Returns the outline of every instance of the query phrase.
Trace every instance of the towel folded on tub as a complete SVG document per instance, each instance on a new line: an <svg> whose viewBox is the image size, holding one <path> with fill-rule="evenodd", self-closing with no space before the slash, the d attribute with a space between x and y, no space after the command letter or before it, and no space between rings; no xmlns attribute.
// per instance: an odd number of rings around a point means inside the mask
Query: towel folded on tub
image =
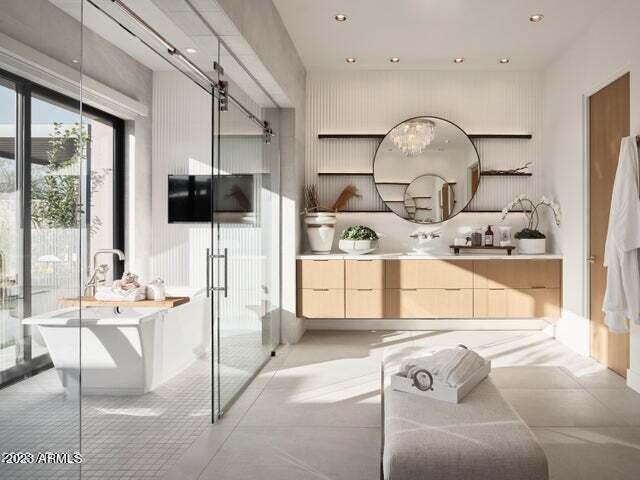
<svg viewBox="0 0 640 480"><path fill-rule="evenodd" d="M96 300L103 301L141 301L146 299L146 287L140 285L140 287L128 290L123 290L112 287L98 289L95 295Z"/></svg>
<svg viewBox="0 0 640 480"><path fill-rule="evenodd" d="M480 368L485 365L485 360L475 352L466 348L461 346L455 347L437 347L420 357L407 358L401 363L400 375L407 377L412 377L415 371L421 369L429 371L433 377L434 383L446 384L452 387L456 387L462 384Z"/></svg>
<svg viewBox="0 0 640 480"><path fill-rule="evenodd" d="M129 272L123 274L122 279L114 282L112 287L106 288L98 289L95 296L96 299L102 301L140 301L146 299L146 287L139 284L137 275Z"/></svg>

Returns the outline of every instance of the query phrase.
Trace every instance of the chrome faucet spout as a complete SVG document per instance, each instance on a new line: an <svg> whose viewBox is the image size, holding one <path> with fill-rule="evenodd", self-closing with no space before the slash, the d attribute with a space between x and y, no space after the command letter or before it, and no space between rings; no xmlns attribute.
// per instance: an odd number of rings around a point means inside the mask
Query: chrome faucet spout
<svg viewBox="0 0 640 480"><path fill-rule="evenodd" d="M93 272L89 279L85 285L85 294L90 291L95 295L98 283L104 283L104 277L102 281L98 281L98 275L104 276L108 270L108 266L104 265L98 266L97 257L102 254L117 255L120 261L124 261L126 257L123 251L119 249L98 249L93 256Z"/></svg>

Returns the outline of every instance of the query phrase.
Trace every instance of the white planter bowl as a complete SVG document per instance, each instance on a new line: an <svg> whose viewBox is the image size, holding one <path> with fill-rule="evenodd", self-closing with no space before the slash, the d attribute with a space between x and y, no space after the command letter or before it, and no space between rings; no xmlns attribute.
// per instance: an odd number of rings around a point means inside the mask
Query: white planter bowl
<svg viewBox="0 0 640 480"><path fill-rule="evenodd" d="M335 234L336 215L332 212L318 212L306 214L304 218L304 222L307 228L307 234L310 248L313 253L328 254L331 252L333 241Z"/></svg>
<svg viewBox="0 0 640 480"><path fill-rule="evenodd" d="M533 255L541 255L546 253L546 239L518 239L518 251L520 254Z"/></svg>
<svg viewBox="0 0 640 480"><path fill-rule="evenodd" d="M378 244L378 240L345 240L341 239L339 242L339 249L344 252L357 255L370 253L376 250Z"/></svg>

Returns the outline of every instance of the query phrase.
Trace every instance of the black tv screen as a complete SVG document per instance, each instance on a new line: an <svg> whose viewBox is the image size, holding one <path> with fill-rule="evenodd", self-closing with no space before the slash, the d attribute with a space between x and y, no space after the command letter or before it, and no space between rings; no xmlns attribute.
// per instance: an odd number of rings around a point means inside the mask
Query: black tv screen
<svg viewBox="0 0 640 480"><path fill-rule="evenodd" d="M212 218L211 211L212 200L211 175L169 175L168 184L168 223L210 222ZM213 192L215 196L214 200L215 212L222 214L249 214L254 212L253 175L223 175L214 177L214 185Z"/></svg>

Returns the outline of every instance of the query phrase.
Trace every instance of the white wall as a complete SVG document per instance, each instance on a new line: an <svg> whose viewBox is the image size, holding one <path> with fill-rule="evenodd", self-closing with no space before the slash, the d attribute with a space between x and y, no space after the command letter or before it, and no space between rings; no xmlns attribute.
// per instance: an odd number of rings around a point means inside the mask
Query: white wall
<svg viewBox="0 0 640 480"><path fill-rule="evenodd" d="M261 127L252 121L232 103L228 112L222 112L218 126L221 134L219 173L224 174L254 174L254 198L257 214L257 223L222 223L214 233L219 239L215 244L228 249L228 296L220 302L222 328L259 332L265 318L273 318L273 322L263 323L268 328L273 325L277 343L279 342L278 317L279 300L278 289L279 161L276 145L268 146L264 144ZM218 172L217 162L212 166L211 105L212 97L179 72L154 72L153 105L153 141L152 202L153 206L150 267L150 277L162 277L168 285L184 285L193 288L204 288L206 284L206 248L212 248L212 226L206 223L168 223L168 175L207 175ZM233 85L229 88L249 109L262 117L262 111ZM211 285L223 286L221 265L219 279L212 268Z"/></svg>
<svg viewBox="0 0 640 480"><path fill-rule="evenodd" d="M586 163L584 117L584 98L628 71L631 71L631 134L640 134L640 27L638 21L640 17L640 4L635 0L619 0L610 6L578 40L546 70L544 81L544 123L545 145L544 154L549 166L546 179L558 197L564 213L562 227L555 232L553 240L557 250L564 255L564 295L565 319L558 324L557 334L559 339L582 354L589 355L589 323L587 319L586 261L587 251L583 241L586 237L586 185L584 171ZM633 325L631 339L631 366L628 377L628 383L640 392L640 326Z"/></svg>
<svg viewBox="0 0 640 480"><path fill-rule="evenodd" d="M322 204L331 204L346 184L354 183L363 196L349 203L349 209L382 209L383 205L371 177L318 176L316 172L330 170L355 171L371 171L373 159L378 142L374 140L332 139L318 139L318 133L384 133L401 121L418 115L432 115L446 118L471 133L532 133L532 140L476 140L483 169L519 167L528 161L532 163L533 176L520 178L508 177L484 177L471 207L478 209L502 209L516 194L525 193L537 198L543 192L542 133L542 87L540 73L530 72L377 71L335 72L311 72L307 79L306 182L318 185ZM339 215L354 223L376 223L390 248L408 248L411 243L406 234L416 227L407 221L396 222L385 213ZM465 214L443 228L452 233L457 225L496 224L500 222L500 214L484 215ZM381 214L390 221L378 221Z"/></svg>
<svg viewBox="0 0 640 480"><path fill-rule="evenodd" d="M296 317L296 274L295 257L301 248L300 212L302 208L302 186L304 181L305 97L305 86L306 70L276 8L271 0L217 0L219 4L269 71L280 87L284 91L293 107L281 110L278 135L281 152L282 233L281 256L282 298L281 304L282 342L287 343L296 343L304 333L304 321Z"/></svg>

